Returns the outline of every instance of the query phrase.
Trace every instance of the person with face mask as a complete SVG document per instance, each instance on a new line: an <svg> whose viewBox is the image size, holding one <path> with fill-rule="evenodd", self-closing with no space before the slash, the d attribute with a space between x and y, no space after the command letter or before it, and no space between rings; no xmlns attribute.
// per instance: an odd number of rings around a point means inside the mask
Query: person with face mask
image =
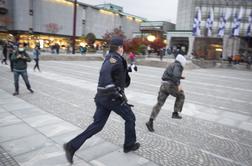
<svg viewBox="0 0 252 166"><path fill-rule="evenodd" d="M186 78L182 76L182 73L186 63L186 60L183 55L179 54L178 54L174 63L173 63L168 66L163 74L162 79L162 83L159 92L156 105L154 106L149 120L146 124L147 128L150 132L154 132L153 122L157 116L160 111L161 108L164 104L166 100L169 95L176 97L176 99L174 107L174 111L172 114L172 118L176 119L180 119L182 118L179 114L182 110L185 98L184 92L181 87L180 82L181 79L185 79Z"/></svg>
<svg viewBox="0 0 252 166"><path fill-rule="evenodd" d="M127 70L127 63L123 56L123 40L119 37L113 37L110 43L110 50L103 63L100 72L99 79L96 96L95 97L96 110L94 116L94 120L92 124L82 133L64 145L64 148L67 160L72 164L73 162L73 157L75 153L83 144L86 140L101 131L106 123L108 119L111 112L112 111L122 117L125 121L125 139L123 148L125 153L137 150L140 146L140 144L136 142L135 121L135 116L130 106L127 102L126 97L124 93L124 89L130 85L130 79Z"/></svg>
<svg viewBox="0 0 252 166"><path fill-rule="evenodd" d="M27 68L27 62L31 62L31 59L27 53L26 52L23 43L20 43L16 51L14 51L11 57L11 61L13 62L14 82L15 88L15 92L13 94L14 96L19 95L19 76L21 75L25 83L28 90L32 93L34 93L34 92L31 88L31 86L28 79Z"/></svg>

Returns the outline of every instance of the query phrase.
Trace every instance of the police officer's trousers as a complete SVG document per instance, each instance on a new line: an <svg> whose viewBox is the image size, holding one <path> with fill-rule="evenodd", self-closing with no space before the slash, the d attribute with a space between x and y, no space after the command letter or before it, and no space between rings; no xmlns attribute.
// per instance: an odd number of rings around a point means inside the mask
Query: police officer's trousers
<svg viewBox="0 0 252 166"><path fill-rule="evenodd" d="M111 112L112 111L113 111L122 117L125 121L125 138L124 147L132 146L136 141L135 124L135 116L131 109L131 107L126 104L120 104L123 102L118 100L105 97L96 97L95 99L96 107L96 111L94 115L94 120L92 124L82 133L73 139L68 143L72 148L75 151L79 149L86 140L102 130L107 121L108 118Z"/></svg>
<svg viewBox="0 0 252 166"><path fill-rule="evenodd" d="M168 82L163 82L161 85L158 96L157 100L158 100L156 104L153 108L150 119L155 119L160 111L161 108L164 104L168 96L171 95L177 98L176 99L174 106L174 112L181 112L182 110L185 98L184 92L183 91L179 91L177 86L175 86L172 84Z"/></svg>

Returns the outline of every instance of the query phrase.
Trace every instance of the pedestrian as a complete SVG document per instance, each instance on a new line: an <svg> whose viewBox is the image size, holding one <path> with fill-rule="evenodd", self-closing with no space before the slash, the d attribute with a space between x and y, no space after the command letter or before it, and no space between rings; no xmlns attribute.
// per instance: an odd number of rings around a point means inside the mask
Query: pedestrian
<svg viewBox="0 0 252 166"><path fill-rule="evenodd" d="M157 104L153 107L151 115L149 120L146 124L147 127L149 131L154 132L153 123L153 122L157 116L160 111L161 108L164 104L166 100L169 95L176 97L176 99L174 107L174 111L172 114L172 118L179 119L183 118L178 114L182 111L185 97L184 92L181 87L180 84L180 79L184 79L184 77L182 77L182 73L185 65L186 63L186 59L180 54L178 54L174 63L170 64L166 69L164 73L163 73L161 86L159 92L157 100Z"/></svg>
<svg viewBox="0 0 252 166"><path fill-rule="evenodd" d="M252 56L250 54L247 59L247 68L250 69L251 68L252 60Z"/></svg>
<svg viewBox="0 0 252 166"><path fill-rule="evenodd" d="M60 45L57 43L55 43L55 47L54 45L56 52L56 54L59 54L60 49Z"/></svg>
<svg viewBox="0 0 252 166"><path fill-rule="evenodd" d="M129 60L129 61L131 65L134 64L135 60L135 58L136 58L134 53L132 52L130 52L128 56Z"/></svg>
<svg viewBox="0 0 252 166"><path fill-rule="evenodd" d="M136 142L135 121L135 116L132 110L131 111L131 106L127 103L127 99L124 93L124 88L128 87L130 83L130 78L127 71L127 63L123 56L123 40L118 37L113 37L110 43L110 50L108 55L106 56L101 68L100 72L98 85L97 92L95 97L96 111L95 111L93 123L89 125L85 131L64 145L64 148L68 162L73 163L73 157L75 153L82 145L86 140L101 131L106 123L106 122L112 110L113 111L120 116L125 120L125 139L123 148L125 153L137 150L140 146L140 144Z"/></svg>
<svg viewBox="0 0 252 166"><path fill-rule="evenodd" d="M33 58L35 62L35 65L33 69L34 69L34 72L37 67L38 71L40 71L39 62L39 58L41 53L40 52L40 47L37 45L36 45L33 52Z"/></svg>
<svg viewBox="0 0 252 166"><path fill-rule="evenodd" d="M8 47L7 45L8 49L9 59L10 65L10 69L12 73L13 71L13 63L12 58L11 58L13 54L15 51L15 47L16 47L13 43L9 42L8 43Z"/></svg>
<svg viewBox="0 0 252 166"><path fill-rule="evenodd" d="M7 65L8 65L7 62L8 46L7 43L4 43L3 48L3 52L2 50L3 56L3 60L1 61L2 65L3 63Z"/></svg>
<svg viewBox="0 0 252 166"><path fill-rule="evenodd" d="M13 63L14 78L15 92L13 94L14 96L19 95L19 75L21 75L25 83L28 90L32 93L34 92L31 88L28 78L27 69L27 62L29 62L32 60L26 52L23 43L20 43L16 51L12 53L11 59Z"/></svg>

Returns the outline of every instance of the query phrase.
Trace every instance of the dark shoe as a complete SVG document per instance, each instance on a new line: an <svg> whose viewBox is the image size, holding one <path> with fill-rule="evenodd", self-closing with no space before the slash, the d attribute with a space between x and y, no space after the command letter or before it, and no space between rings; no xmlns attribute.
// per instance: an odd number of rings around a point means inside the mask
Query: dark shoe
<svg viewBox="0 0 252 166"><path fill-rule="evenodd" d="M140 145L141 144L137 142L131 146L127 147L124 147L124 153L127 153L131 151L137 151L135 150L139 149Z"/></svg>
<svg viewBox="0 0 252 166"><path fill-rule="evenodd" d="M18 92L14 92L13 95L14 96L19 95L19 93Z"/></svg>
<svg viewBox="0 0 252 166"><path fill-rule="evenodd" d="M147 127L150 132L154 132L153 123L153 121L148 121L146 124Z"/></svg>
<svg viewBox="0 0 252 166"><path fill-rule="evenodd" d="M67 161L71 164L73 164L73 157L75 152L71 149L67 143L63 145L64 151L65 149L65 154Z"/></svg>
<svg viewBox="0 0 252 166"><path fill-rule="evenodd" d="M35 92L31 89L27 89L31 92L29 93L33 93Z"/></svg>
<svg viewBox="0 0 252 166"><path fill-rule="evenodd" d="M179 115L178 112L173 112L172 114L172 118L177 119L182 119L182 116Z"/></svg>

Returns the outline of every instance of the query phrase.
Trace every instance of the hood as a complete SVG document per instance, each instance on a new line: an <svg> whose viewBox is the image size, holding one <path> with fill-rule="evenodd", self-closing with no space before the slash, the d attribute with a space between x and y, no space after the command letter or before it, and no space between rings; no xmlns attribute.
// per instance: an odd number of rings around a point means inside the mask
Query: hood
<svg viewBox="0 0 252 166"><path fill-rule="evenodd" d="M184 56L180 54L178 54L176 58L176 62L177 60L182 66L184 68L186 64L186 60Z"/></svg>

